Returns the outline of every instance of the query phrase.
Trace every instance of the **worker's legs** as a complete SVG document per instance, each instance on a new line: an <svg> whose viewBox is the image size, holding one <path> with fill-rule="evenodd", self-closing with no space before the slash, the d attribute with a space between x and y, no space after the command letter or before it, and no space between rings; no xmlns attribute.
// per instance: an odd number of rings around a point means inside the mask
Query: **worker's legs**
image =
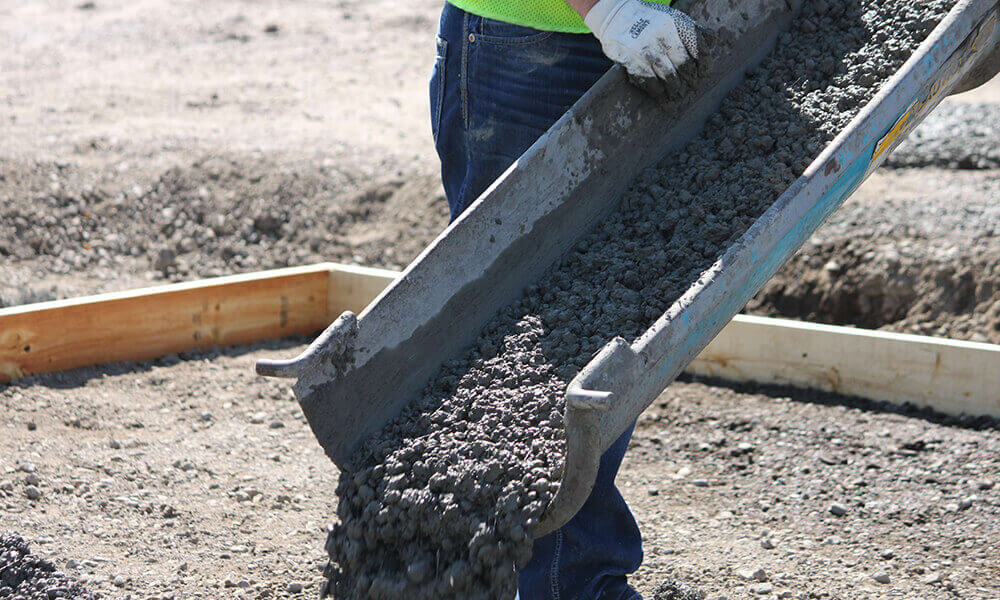
<svg viewBox="0 0 1000 600"><path fill-rule="evenodd" d="M431 112L435 142L442 164L442 178L454 220L543 133L611 66L593 36L543 32L480 18L446 4L441 21L437 45L437 61L431 81ZM520 600L625 600L639 597L624 579L640 565L642 552L638 526L613 482L631 435L630 429L603 456L597 482L585 505L569 524L535 543L531 561L519 574Z"/></svg>
<svg viewBox="0 0 1000 600"><path fill-rule="evenodd" d="M442 163L442 177L453 220L457 217L588 89L609 69L612 63L604 56L594 36L543 32L476 16L447 4L442 15L437 42L437 59L430 85L432 126L436 147Z"/></svg>
<svg viewBox="0 0 1000 600"><path fill-rule="evenodd" d="M626 575L635 571L642 562L642 549L639 529L628 507L614 483L615 478L632 434L631 427L603 455L594 488L584 505L569 523L553 533L535 541L531 562L519 575L519 600L637 600L641 597L627 584Z"/></svg>

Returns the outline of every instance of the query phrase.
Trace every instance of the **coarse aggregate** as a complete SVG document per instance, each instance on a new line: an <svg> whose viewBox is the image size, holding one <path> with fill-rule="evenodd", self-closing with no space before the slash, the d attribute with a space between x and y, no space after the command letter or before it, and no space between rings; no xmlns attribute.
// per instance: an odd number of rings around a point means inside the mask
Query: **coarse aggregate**
<svg viewBox="0 0 1000 600"><path fill-rule="evenodd" d="M704 600L706 594L682 582L673 579L669 579L660 583L654 591L652 600Z"/></svg>
<svg viewBox="0 0 1000 600"><path fill-rule="evenodd" d="M516 569L531 558L531 533L557 489L563 460L562 396L568 382L598 349L617 335L631 340L649 326L765 210L913 52L951 5L945 0L853 0L845 2L810 0L772 54L726 99L700 136L683 150L639 176L621 200L621 208L571 249L560 265L527 290L520 300L498 313L464 355L446 364L420 397L402 415L362 445L340 477L338 518L327 539L329 591L337 598L513 598L516 588Z"/></svg>
<svg viewBox="0 0 1000 600"><path fill-rule="evenodd" d="M67 164L4 162L0 169L0 308L97 292L119 290L135 277L142 286L151 281L178 281L333 260L398 268L414 257L441 228L447 212L437 175L413 175L409 180L391 175L355 179L307 160L284 165L274 159L225 154L193 157L188 164L123 177L119 172L73 168ZM106 284L79 288L71 279L83 273Z"/></svg>
<svg viewBox="0 0 1000 600"><path fill-rule="evenodd" d="M88 591L76 581L59 571L53 563L30 552L29 546L19 535L0 533L0 599L11 600L99 600L101 596Z"/></svg>
<svg viewBox="0 0 1000 600"><path fill-rule="evenodd" d="M1000 169L1000 106L988 103L951 103L939 106L914 130L886 160L885 165L892 168L909 167L937 167L957 169Z"/></svg>

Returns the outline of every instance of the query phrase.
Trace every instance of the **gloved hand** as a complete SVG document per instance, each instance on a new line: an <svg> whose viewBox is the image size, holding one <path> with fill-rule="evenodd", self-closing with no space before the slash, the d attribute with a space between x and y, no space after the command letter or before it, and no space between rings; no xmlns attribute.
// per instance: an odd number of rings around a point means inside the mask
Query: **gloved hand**
<svg viewBox="0 0 1000 600"><path fill-rule="evenodd" d="M654 95L675 92L680 85L677 73L689 74L705 49L705 32L687 15L666 5L638 0L599 0L585 15L585 23L601 43L604 54L624 67L633 81Z"/></svg>

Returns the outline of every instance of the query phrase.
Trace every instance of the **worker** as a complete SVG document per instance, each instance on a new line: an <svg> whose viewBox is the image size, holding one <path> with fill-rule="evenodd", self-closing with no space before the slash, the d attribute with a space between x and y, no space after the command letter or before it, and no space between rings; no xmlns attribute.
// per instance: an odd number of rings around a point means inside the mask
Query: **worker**
<svg viewBox="0 0 1000 600"><path fill-rule="evenodd" d="M614 64L619 62L633 80L652 93L668 92L677 82L678 68L691 69L704 47L702 32L689 17L667 5L663 0L447 0L439 24L436 59L430 83L430 104L433 137L441 162L443 182L453 221ZM642 562L640 530L614 481L631 435L631 427L603 456L594 489L582 509L567 525L534 543L532 559L518 574L519 600L633 600L641 597L625 580Z"/></svg>

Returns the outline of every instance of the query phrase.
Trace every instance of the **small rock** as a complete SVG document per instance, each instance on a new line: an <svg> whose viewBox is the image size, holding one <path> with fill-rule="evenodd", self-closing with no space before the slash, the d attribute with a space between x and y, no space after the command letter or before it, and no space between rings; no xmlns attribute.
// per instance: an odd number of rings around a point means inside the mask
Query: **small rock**
<svg viewBox="0 0 1000 600"><path fill-rule="evenodd" d="M153 263L153 267L155 270L164 271L176 264L176 254L174 250L168 248L164 248L159 251Z"/></svg>
<svg viewBox="0 0 1000 600"><path fill-rule="evenodd" d="M277 429L284 428L285 424L281 421L280 420L276 420L269 423L269 428L272 429Z"/></svg>
<svg viewBox="0 0 1000 600"><path fill-rule="evenodd" d="M972 507L975 502L978 501L978 497L974 496L970 496L965 498L964 498L959 502L958 509L961 510L966 510Z"/></svg>
<svg viewBox="0 0 1000 600"><path fill-rule="evenodd" d="M267 416L266 413L259 412L251 415L249 419L251 424L263 424L266 420Z"/></svg>
<svg viewBox="0 0 1000 600"><path fill-rule="evenodd" d="M755 594L761 595L765 595L770 594L773 590L773 585L770 583L760 583L752 586L751 589Z"/></svg>
<svg viewBox="0 0 1000 600"><path fill-rule="evenodd" d="M37 430L37 426L35 422L33 421L27 421L26 426L27 430L32 431L33 431Z"/></svg>
<svg viewBox="0 0 1000 600"><path fill-rule="evenodd" d="M277 232L282 225L282 221L281 217L275 214L267 213L262 213L255 217L253 221L254 228L264 233L273 234Z"/></svg>
<svg viewBox="0 0 1000 600"><path fill-rule="evenodd" d="M184 237L178 242L177 246L178 252L185 253L193 251L197 247L196 243L193 238L189 237Z"/></svg>
<svg viewBox="0 0 1000 600"><path fill-rule="evenodd" d="M876 582L883 584L887 584L891 582L891 578L888 573L883 571L884 572L879 572L874 575L873 578Z"/></svg>
<svg viewBox="0 0 1000 600"><path fill-rule="evenodd" d="M692 485L696 486L697 487L706 487L710 486L708 480L704 479L695 479L691 481Z"/></svg>
<svg viewBox="0 0 1000 600"><path fill-rule="evenodd" d="M76 560L72 559L68 559L65 564L65 568L74 570L79 568L79 564Z"/></svg>
<svg viewBox="0 0 1000 600"><path fill-rule="evenodd" d="M108 443L109 447L112 449L121 449L122 445L120 441L112 439Z"/></svg>
<svg viewBox="0 0 1000 600"><path fill-rule="evenodd" d="M112 583L115 587L119 587L120 588L125 586L126 585L126 581L123 577L119 576L117 576L113 578Z"/></svg>
<svg viewBox="0 0 1000 600"><path fill-rule="evenodd" d="M204 422L208 422L212 420L213 419L213 415L209 412L202 412L199 416L200 420Z"/></svg>
<svg viewBox="0 0 1000 600"><path fill-rule="evenodd" d="M26 497L30 500L39 500L43 495L41 489L34 485L30 485L25 488L24 492Z"/></svg>
<svg viewBox="0 0 1000 600"><path fill-rule="evenodd" d="M773 549L776 547L773 541L769 538L763 538L760 542L762 548L768 550Z"/></svg>
<svg viewBox="0 0 1000 600"><path fill-rule="evenodd" d="M737 574L741 579L758 581L762 582L768 580L768 575L763 568L754 569L748 568L737 571Z"/></svg>
<svg viewBox="0 0 1000 600"><path fill-rule="evenodd" d="M835 516L841 517L847 514L848 508L842 504L838 503L834 503L829 506L828 511Z"/></svg>
<svg viewBox="0 0 1000 600"><path fill-rule="evenodd" d="M280 30L280 25L273 23L269 23L264 27L263 31L268 34L273 34L271 35L277 34Z"/></svg>
<svg viewBox="0 0 1000 600"><path fill-rule="evenodd" d="M212 229L215 234L221 234L225 232L226 222L226 217L224 214L218 213L207 217L205 221Z"/></svg>
<svg viewBox="0 0 1000 600"><path fill-rule="evenodd" d="M40 479L37 474L33 473L28 473L24 478L24 483L29 486L40 486Z"/></svg>
<svg viewBox="0 0 1000 600"><path fill-rule="evenodd" d="M835 455L827 453L823 453L825 454L820 455L819 460L825 464L832 466L842 464L843 460L839 457Z"/></svg>
<svg viewBox="0 0 1000 600"><path fill-rule="evenodd" d="M96 9L96 3L92 1L88 1L81 3L76 6L77 10L92 10Z"/></svg>
<svg viewBox="0 0 1000 600"><path fill-rule="evenodd" d="M942 575L938 572L932 572L921 579L924 584L931 585L939 583L942 581Z"/></svg>
<svg viewBox="0 0 1000 600"><path fill-rule="evenodd" d="M895 557L894 551L890 549L885 549L880 552L880 557L885 560L889 560Z"/></svg>
<svg viewBox="0 0 1000 600"><path fill-rule="evenodd" d="M286 590L288 593L297 594L302 592L304 588L303 584L299 582L291 582L286 585Z"/></svg>
<svg viewBox="0 0 1000 600"><path fill-rule="evenodd" d="M977 486L979 490L983 490L984 491L992 489L994 487L994 483L989 480L984 480L979 482Z"/></svg>

